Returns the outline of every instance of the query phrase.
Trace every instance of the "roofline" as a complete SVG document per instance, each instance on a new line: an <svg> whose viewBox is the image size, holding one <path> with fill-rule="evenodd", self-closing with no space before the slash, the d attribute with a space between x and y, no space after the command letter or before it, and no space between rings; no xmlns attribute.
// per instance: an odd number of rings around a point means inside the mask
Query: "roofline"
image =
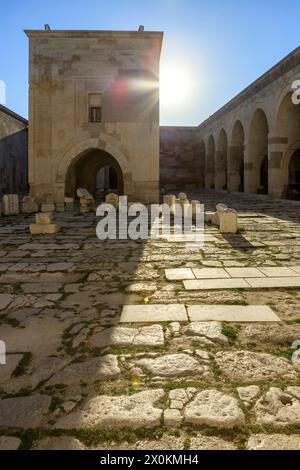
<svg viewBox="0 0 300 470"><path fill-rule="evenodd" d="M200 124L197 126L200 128L207 125L217 119L221 118L229 112L233 110L248 99L251 95L251 92L254 91L257 93L265 88L290 70L296 65L300 64L300 45L292 51L282 59L260 76L253 82L240 92L236 95L229 101L210 116ZM272 72L274 72L274 76L264 83L264 81L268 76Z"/></svg>
<svg viewBox="0 0 300 470"><path fill-rule="evenodd" d="M19 115L11 110L5 106L1 104L0 105L0 111L1 111L17 120L22 122L28 126L28 120Z"/></svg>
<svg viewBox="0 0 300 470"><path fill-rule="evenodd" d="M128 37L132 37L132 35L143 38L150 35L158 38L162 38L164 33L161 31L144 31L110 30L35 30L25 29L24 32L28 37L34 37L38 36L49 37L80 37L84 36L88 37L99 36L111 36Z"/></svg>

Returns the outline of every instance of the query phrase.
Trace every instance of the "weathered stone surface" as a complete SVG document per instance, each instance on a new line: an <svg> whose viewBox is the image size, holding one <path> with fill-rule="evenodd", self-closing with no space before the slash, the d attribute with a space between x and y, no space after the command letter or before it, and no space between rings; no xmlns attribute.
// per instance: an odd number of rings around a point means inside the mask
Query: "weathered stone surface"
<svg viewBox="0 0 300 470"><path fill-rule="evenodd" d="M90 199L88 200L93 200L93 196L91 195L87 189L83 188L78 188L76 193L79 198Z"/></svg>
<svg viewBox="0 0 300 470"><path fill-rule="evenodd" d="M271 424L275 426L300 425L300 401L292 395L287 393L276 387L271 387L270 390L257 401L253 409L258 424Z"/></svg>
<svg viewBox="0 0 300 470"><path fill-rule="evenodd" d="M1 294L0 292L0 311L1 311L7 308L12 301L13 300L13 296L9 294Z"/></svg>
<svg viewBox="0 0 300 470"><path fill-rule="evenodd" d="M245 403L250 403L259 393L260 390L258 386L256 385L249 385L251 386L243 387L238 387L237 390L239 397L241 400L247 402Z"/></svg>
<svg viewBox="0 0 300 470"><path fill-rule="evenodd" d="M66 366L71 360L67 357L57 357L49 356L51 357L39 358L38 359L33 368L33 372L28 377L28 383L31 388L35 388L35 387L49 378L53 374L57 372Z"/></svg>
<svg viewBox="0 0 300 470"><path fill-rule="evenodd" d="M231 209L226 209L220 213L219 220L219 225L220 233L229 234L233 234L237 233L238 227L237 219L238 221L237 213L235 210Z"/></svg>
<svg viewBox="0 0 300 470"><path fill-rule="evenodd" d="M53 213L51 212L48 213L46 212L42 213L38 213L35 215L36 223L37 224L41 224L43 225L48 224L52 224L53 222Z"/></svg>
<svg viewBox="0 0 300 470"><path fill-rule="evenodd" d="M275 314L269 306L265 305L246 305L248 306L240 305L192 305L187 307L188 314L190 321L194 322L199 321L206 321L211 320L215 321L238 322L279 322L280 318Z"/></svg>
<svg viewBox="0 0 300 470"><path fill-rule="evenodd" d="M42 203L41 206L41 212L46 212L44 213L53 212L55 211L55 204L51 203Z"/></svg>
<svg viewBox="0 0 300 470"><path fill-rule="evenodd" d="M58 263L53 263L48 265L47 267L47 271L51 272L60 271L66 271L70 269L74 266L74 264L70 262L62 262Z"/></svg>
<svg viewBox="0 0 300 470"><path fill-rule="evenodd" d="M59 225L57 224L30 224L30 233L33 235L45 235L49 234L49 235L58 233L60 229Z"/></svg>
<svg viewBox="0 0 300 470"><path fill-rule="evenodd" d="M135 360L135 364L139 367L141 367L145 372L154 376L171 377L181 377L194 375L203 373L203 368L198 361L188 354L179 353L177 354L168 354L160 356L156 358L144 358L139 360Z"/></svg>
<svg viewBox="0 0 300 470"><path fill-rule="evenodd" d="M171 390L169 394L170 405L170 409L177 409L182 410L188 401L191 400L197 391L197 389L192 387L189 387L185 389L184 388Z"/></svg>
<svg viewBox="0 0 300 470"><path fill-rule="evenodd" d="M246 351L237 351L233 352L227 351L219 352L215 355L215 360L221 371L231 379L234 380L239 380L246 383L277 378L284 379L296 379L297 375L293 367L286 359L273 356L269 354Z"/></svg>
<svg viewBox="0 0 300 470"><path fill-rule="evenodd" d="M243 412L239 407L236 399L230 396L213 389L210 389L199 392L194 398L186 407L184 411L184 422L199 425L206 425L219 428L231 428L245 424L245 418Z"/></svg>
<svg viewBox="0 0 300 470"><path fill-rule="evenodd" d="M190 450L236 450L236 447L233 442L227 441L223 439L213 436L205 436L197 435L197 437L192 437L190 443Z"/></svg>
<svg viewBox="0 0 300 470"><path fill-rule="evenodd" d="M166 409L164 412L164 426L169 427L178 427L182 424L183 418L183 417L178 409Z"/></svg>
<svg viewBox="0 0 300 470"><path fill-rule="evenodd" d="M0 436L0 451L16 450L20 447L21 441L19 438L10 436Z"/></svg>
<svg viewBox="0 0 300 470"><path fill-rule="evenodd" d="M58 437L46 437L34 443L32 450L85 450L85 446L77 439L73 437L69 436L60 436Z"/></svg>
<svg viewBox="0 0 300 470"><path fill-rule="evenodd" d="M300 400L300 387L294 386L290 386L286 388L286 392L292 395L298 399Z"/></svg>
<svg viewBox="0 0 300 470"><path fill-rule="evenodd" d="M300 435L298 434L287 435L281 434L258 434L250 436L250 437L247 443L247 450L300 450Z"/></svg>
<svg viewBox="0 0 300 470"><path fill-rule="evenodd" d="M125 346L160 346L164 344L164 336L162 327L159 324L146 327L138 328L116 327L112 327L104 330L99 333L94 333L90 339L90 344L95 347L99 347L99 348L112 345Z"/></svg>
<svg viewBox="0 0 300 470"><path fill-rule="evenodd" d="M38 427L42 424L45 414L48 410L51 402L51 397L39 394L35 394L29 396L5 399L0 402L0 427L9 428L34 428Z"/></svg>
<svg viewBox="0 0 300 470"><path fill-rule="evenodd" d="M82 409L67 416L60 418L54 426L56 428L67 429L87 427L88 428L100 427L109 428L124 428L137 429L143 427L152 427L159 426L162 413L162 409L154 405L164 397L164 391L160 389L139 392L131 396L104 396L96 397L88 401Z"/></svg>
<svg viewBox="0 0 300 470"><path fill-rule="evenodd" d="M6 364L1 364L0 362L0 384L4 383L10 379L12 374L16 368L23 356L23 354L6 354Z"/></svg>
<svg viewBox="0 0 300 470"><path fill-rule="evenodd" d="M185 306L181 304L150 304L148 305L125 305L124 304L120 321L121 323L142 322L151 322L174 321L188 321Z"/></svg>
<svg viewBox="0 0 300 470"><path fill-rule="evenodd" d="M195 277L191 269L189 268L176 268L174 269L167 269L166 268L165 273L167 280L179 280L190 279L194 279Z"/></svg>
<svg viewBox="0 0 300 470"><path fill-rule="evenodd" d="M117 357L113 355L107 355L105 356L97 357L84 362L71 364L55 374L48 382L47 385L62 384L69 385L82 382L83 383L92 383L98 380L109 380L117 378L120 374L120 370L118 364Z"/></svg>
<svg viewBox="0 0 300 470"><path fill-rule="evenodd" d="M185 329L185 334L189 336L203 336L217 342L221 344L227 344L228 340L226 336L222 334L222 324L218 322L213 321L211 322L193 322Z"/></svg>
<svg viewBox="0 0 300 470"><path fill-rule="evenodd" d="M239 332L239 340L247 344L258 343L270 348L270 345L275 346L283 346L290 347L293 342L296 338L300 338L300 324L288 325L282 323L281 325L273 324L264 325L264 324L257 325L253 324L248 325L243 329Z"/></svg>

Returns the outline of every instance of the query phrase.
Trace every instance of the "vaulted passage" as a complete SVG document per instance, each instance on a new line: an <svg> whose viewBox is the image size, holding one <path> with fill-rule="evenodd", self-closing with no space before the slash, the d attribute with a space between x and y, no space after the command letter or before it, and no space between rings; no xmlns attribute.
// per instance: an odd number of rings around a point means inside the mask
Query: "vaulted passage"
<svg viewBox="0 0 300 470"><path fill-rule="evenodd" d="M289 190L289 198L291 199L295 199L300 200L300 148L295 151L291 157L289 165L289 184L288 182Z"/></svg>
<svg viewBox="0 0 300 470"><path fill-rule="evenodd" d="M248 147L245 172L246 182L246 191L249 192L268 193L268 122L265 114L262 109L257 109L252 118L250 126Z"/></svg>
<svg viewBox="0 0 300 470"><path fill-rule="evenodd" d="M108 153L102 150L96 149L92 149L74 158L67 172L65 190L67 196L76 197L76 190L80 187L86 188L94 197L102 199L107 191L114 191L123 194L123 178L122 171L117 161Z"/></svg>

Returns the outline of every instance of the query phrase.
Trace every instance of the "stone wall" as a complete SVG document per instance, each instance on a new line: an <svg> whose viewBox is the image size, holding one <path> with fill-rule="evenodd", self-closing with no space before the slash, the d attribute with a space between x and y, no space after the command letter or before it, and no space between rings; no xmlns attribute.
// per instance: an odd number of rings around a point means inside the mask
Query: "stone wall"
<svg viewBox="0 0 300 470"><path fill-rule="evenodd" d="M167 189L189 189L200 188L204 186L204 167L200 165L203 161L200 157L201 153L197 139L196 128L192 127L160 127L160 187Z"/></svg>
<svg viewBox="0 0 300 470"><path fill-rule="evenodd" d="M0 105L0 195L11 193L25 194L28 190L28 172L27 168L28 164L28 142L27 121L9 110L5 107Z"/></svg>

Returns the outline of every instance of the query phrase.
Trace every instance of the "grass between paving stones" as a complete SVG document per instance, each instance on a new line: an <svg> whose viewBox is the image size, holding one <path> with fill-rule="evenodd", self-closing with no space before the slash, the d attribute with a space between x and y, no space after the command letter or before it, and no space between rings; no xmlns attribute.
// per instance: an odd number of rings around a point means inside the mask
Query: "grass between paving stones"
<svg viewBox="0 0 300 470"><path fill-rule="evenodd" d="M236 341L238 334L238 333L237 329L232 326L228 324L223 324L222 327L221 333L228 338L228 340L232 343Z"/></svg>
<svg viewBox="0 0 300 470"><path fill-rule="evenodd" d="M141 428L134 430L128 428L120 429L109 429L105 428L91 429L84 428L80 429L64 430L57 429L57 430L32 429L21 431L3 431L2 435L12 436L20 438L22 442L20 450L29 450L35 441L48 437L57 437L68 436L76 438L88 447L103 444L119 443L126 442L130 444L142 439L149 440L159 440L165 435L184 438L183 445L184 449L189 450L191 443L191 438L196 437L200 434L209 437L217 437L233 443L241 450L245 449L247 441L252 434L267 434L265 435L278 434L287 435L296 434L300 436L300 425L291 425L283 427L270 425L256 425L242 426L231 429L221 429L214 427L209 427L205 425L197 426L189 424L183 424L182 428L166 429L162 425L152 428Z"/></svg>

